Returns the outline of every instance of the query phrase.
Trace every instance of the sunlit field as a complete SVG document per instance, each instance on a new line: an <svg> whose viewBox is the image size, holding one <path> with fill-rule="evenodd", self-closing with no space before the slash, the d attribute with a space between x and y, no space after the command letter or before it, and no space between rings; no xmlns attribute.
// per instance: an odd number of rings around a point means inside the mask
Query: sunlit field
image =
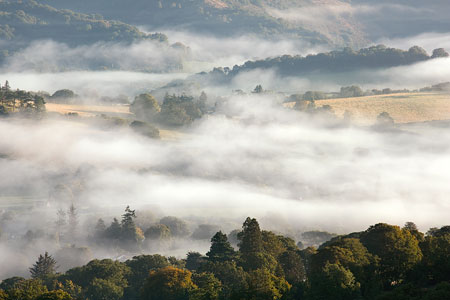
<svg viewBox="0 0 450 300"><path fill-rule="evenodd" d="M355 121L359 123L373 123L378 115L382 112L388 112L396 123L402 123L421 122L437 120L443 120L450 119L450 94L436 93L404 93L400 94L394 94L362 97L321 100L316 101L316 106L330 105L337 116L342 116L346 110L351 112Z"/></svg>

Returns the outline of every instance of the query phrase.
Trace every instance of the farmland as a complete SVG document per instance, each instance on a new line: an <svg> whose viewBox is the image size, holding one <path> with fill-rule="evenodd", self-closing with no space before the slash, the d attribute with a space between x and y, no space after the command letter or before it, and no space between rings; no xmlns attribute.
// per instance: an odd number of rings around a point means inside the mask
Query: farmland
<svg viewBox="0 0 450 300"><path fill-rule="evenodd" d="M373 123L380 112L388 112L396 123L401 123L422 122L436 120L443 120L450 119L450 94L438 93L401 93L399 94L394 94L349 98L344 98L321 100L315 101L317 106L330 105L337 116L342 116L346 110L351 112L355 121L362 124Z"/></svg>
<svg viewBox="0 0 450 300"><path fill-rule="evenodd" d="M66 115L70 113L75 113L82 117L94 117L100 115L106 115L112 117L118 117L127 119L132 117L132 113L130 113L128 105L84 105L66 104L46 103L46 108L47 112L53 113L57 113L62 115ZM159 128L160 136L163 140L174 140L180 138L186 134L170 129Z"/></svg>

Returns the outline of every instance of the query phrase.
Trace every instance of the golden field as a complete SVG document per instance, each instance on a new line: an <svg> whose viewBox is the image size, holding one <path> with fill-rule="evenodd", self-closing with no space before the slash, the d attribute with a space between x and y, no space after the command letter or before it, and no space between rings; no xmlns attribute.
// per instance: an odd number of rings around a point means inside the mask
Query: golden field
<svg viewBox="0 0 450 300"><path fill-rule="evenodd" d="M84 105L66 104L46 103L46 108L47 112L60 113L58 114L65 115L71 113L77 113L81 117L94 117L103 114L110 116L125 118L133 117L129 110L129 105ZM165 140L176 140L186 135L178 131L167 129L163 129L159 128L161 138Z"/></svg>
<svg viewBox="0 0 450 300"><path fill-rule="evenodd" d="M129 105L82 105L66 104L46 103L46 108L47 112L56 112L62 114L77 113L81 116L95 116L100 114L117 115L127 115L131 114L129 111Z"/></svg>
<svg viewBox="0 0 450 300"><path fill-rule="evenodd" d="M380 112L388 112L396 123L403 123L420 122L436 120L445 120L450 119L450 94L442 93L396 93L398 94L379 95L362 97L329 99L323 100L316 100L316 106L330 105L337 116L342 116L346 110L351 112L355 121L362 124L369 124L373 123ZM293 107L294 103L286 103L286 107Z"/></svg>
<svg viewBox="0 0 450 300"><path fill-rule="evenodd" d="M436 120L443 120L450 119L450 94L438 93L402 93L398 94L380 95L363 97L335 99L321 100L316 101L316 106L330 105L338 116L342 116L346 110L350 111L353 115L355 121L365 123L372 123L381 112L388 112L396 123L403 123L420 122Z"/></svg>

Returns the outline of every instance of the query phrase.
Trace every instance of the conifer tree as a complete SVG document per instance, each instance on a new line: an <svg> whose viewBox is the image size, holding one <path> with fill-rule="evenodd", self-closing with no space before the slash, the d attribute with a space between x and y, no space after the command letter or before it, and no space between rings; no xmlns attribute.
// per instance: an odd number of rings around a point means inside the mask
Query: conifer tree
<svg viewBox="0 0 450 300"><path fill-rule="evenodd" d="M210 251L206 255L209 261L216 262L220 262L229 261L233 260L236 254L233 248L227 238L226 234L219 231L211 239L211 244Z"/></svg>
<svg viewBox="0 0 450 300"><path fill-rule="evenodd" d="M47 277L47 276L55 273L58 266L56 265L56 261L52 256L47 253L46 251L44 255L40 255L38 259L34 265L29 269L31 274L31 277L37 279L37 278L41 279Z"/></svg>

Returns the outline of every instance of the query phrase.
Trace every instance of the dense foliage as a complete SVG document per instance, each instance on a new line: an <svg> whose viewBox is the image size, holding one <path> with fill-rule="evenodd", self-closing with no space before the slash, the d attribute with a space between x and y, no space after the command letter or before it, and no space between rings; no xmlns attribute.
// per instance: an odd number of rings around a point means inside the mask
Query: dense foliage
<svg viewBox="0 0 450 300"><path fill-rule="evenodd" d="M30 116L35 116L39 115L45 111L45 103L44 98L40 96L33 93L28 92L21 90L12 90L7 80L4 85L5 86L0 87L0 115L6 115L16 113L22 114Z"/></svg>
<svg viewBox="0 0 450 300"><path fill-rule="evenodd" d="M238 250L234 250L225 234L219 231L211 238L211 248L205 256L197 252L189 252L186 259L182 260L158 255L140 255L123 262L108 259L94 260L83 266L71 269L63 274L55 273L55 260L48 254L42 255L31 269L33 279L14 277L3 280L0 286L0 300L23 299L90 299L94 300L111 299L193 299L197 300L216 299L302 299L310 300L327 299L371 299L378 300L401 299L448 299L450 295L450 226L445 226L440 229L433 228L425 235L418 231L414 223L408 222L403 228L382 223L371 226L365 231L335 237L316 248L299 249L291 238L282 236L269 231L261 230L256 219L247 218L238 234L239 243ZM140 239L134 222L135 214L128 206L120 222L116 221L109 227L98 225L103 231L116 234L115 238L136 244ZM176 234L187 234L180 219L169 217L161 221L170 232L169 226ZM306 235L317 236L312 232Z"/></svg>
<svg viewBox="0 0 450 300"><path fill-rule="evenodd" d="M356 51L350 48L346 48L340 51L333 51L326 53L321 53L304 57L300 55L293 56L287 55L263 60L249 61L240 66L235 65L232 69L226 68L216 68L208 75L220 78L221 76L230 79L242 72L248 72L257 69L275 69L281 76L293 76L306 75L311 72L318 73L338 73L365 70L366 69L379 69L411 64L430 59L442 57L447 57L449 54L442 49L436 49L431 57L422 47L415 46L406 51L400 49L390 48L383 45L378 45Z"/></svg>

